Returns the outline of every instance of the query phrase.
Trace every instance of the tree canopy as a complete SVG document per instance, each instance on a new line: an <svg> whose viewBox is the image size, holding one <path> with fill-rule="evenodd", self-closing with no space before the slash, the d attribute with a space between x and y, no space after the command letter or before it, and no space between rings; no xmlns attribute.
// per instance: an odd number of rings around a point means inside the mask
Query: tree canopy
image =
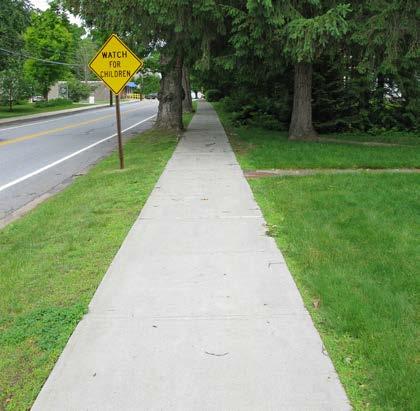
<svg viewBox="0 0 420 411"><path fill-rule="evenodd" d="M71 26L67 17L59 8L54 5L42 13L32 13L31 24L26 31L24 35L25 45L25 49L28 55L33 58L28 58L25 63L25 70L27 75L35 80L41 89L44 96L47 98L50 86L59 80L63 79L73 66L74 54L76 47L78 35L77 30Z"/></svg>
<svg viewBox="0 0 420 411"><path fill-rule="evenodd" d="M0 11L0 71L8 68L9 63L14 65L14 60L16 60L16 55L9 52L17 52L22 49L23 43L23 33L30 22L30 14L31 8L28 0L2 0Z"/></svg>
<svg viewBox="0 0 420 411"><path fill-rule="evenodd" d="M224 21L220 8L215 0L192 1L182 0L167 1L159 0L123 0L104 8L101 0L65 0L64 2L73 13L81 14L88 24L99 29L103 32L115 32L123 38L134 51L145 56L153 50L158 50L160 54L160 72L162 73L159 110L157 122L160 127L182 129L182 100L186 93L182 91L182 69L184 65L191 66L200 58L208 44L218 31L223 30Z"/></svg>
<svg viewBox="0 0 420 411"><path fill-rule="evenodd" d="M211 49L211 64L208 70L197 70L196 74L207 88L219 88L226 96L223 100L226 108L234 112L234 117L241 123L252 122L264 124L271 128L289 129L290 136L300 138L316 138L315 129L322 132L348 130L414 129L418 127L419 99L419 12L415 2L387 1L378 0L357 2L316 1L288 1L250 0L231 2L225 6L227 34L213 42Z"/></svg>
<svg viewBox="0 0 420 411"><path fill-rule="evenodd" d="M241 123L255 122L271 128L288 129L290 138L300 139L317 138L317 133L346 130L417 129L420 115L419 58L419 8L415 0L364 0L224 0L124 0L107 2L105 7L103 0L54 0L46 12L32 11L28 0L3 0L0 12L0 71L3 87L13 85L15 91L8 90L9 95L19 94L19 79L23 78L20 67L25 66L26 81L45 94L56 80L72 79L75 91L81 89L77 81L94 78L88 69L88 62L103 41L114 31L140 56L145 58L152 71L161 73L161 77L149 77L150 89L156 90L156 82L160 81L157 126L182 130L182 110L191 110L190 91L192 78L195 89L218 89L212 96L222 96L225 107L234 112L234 118ZM87 32L69 23L66 10L82 16L88 28Z"/></svg>

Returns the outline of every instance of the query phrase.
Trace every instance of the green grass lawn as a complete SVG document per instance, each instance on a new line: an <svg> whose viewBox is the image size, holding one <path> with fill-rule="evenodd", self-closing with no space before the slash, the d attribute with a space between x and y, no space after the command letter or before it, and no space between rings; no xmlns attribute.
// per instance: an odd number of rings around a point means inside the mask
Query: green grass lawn
<svg viewBox="0 0 420 411"><path fill-rule="evenodd" d="M197 101L193 101L192 104L193 109L193 113L184 113L183 116L184 127L187 128L192 119L194 114L197 109L198 103Z"/></svg>
<svg viewBox="0 0 420 411"><path fill-rule="evenodd" d="M86 311L88 303L131 226L135 220L176 145L176 136L165 132L151 130L125 144L126 169L120 172L116 153L96 165L86 176L80 177L68 188L44 203L24 217L0 231L0 409L15 410L29 409L36 396L76 325ZM184 117L186 125L192 119L192 113Z"/></svg>
<svg viewBox="0 0 420 411"><path fill-rule="evenodd" d="M296 281L355 409L396 410L420 410L420 361L419 338L420 244L418 230L420 226L420 175L362 175L330 175L299 177L264 178L250 181L252 189L276 240ZM320 300L319 308L315 309L313 303Z"/></svg>
<svg viewBox="0 0 420 411"><path fill-rule="evenodd" d="M415 173L405 174L361 174L333 174L296 177L268 177L250 180L250 185L269 225L269 231L275 238L286 259L287 263L326 346L354 408L358 410L420 410L420 346L419 342L420 240L418 229L420 225L420 175ZM370 147L330 143L288 142L285 134L251 127L233 127L227 114L222 112L220 105L216 105L242 167L246 169L297 168L418 167L420 163L420 147ZM333 137L347 140L376 141L382 137L365 135L344 134ZM393 135L401 143L413 144L414 135Z"/></svg>
<svg viewBox="0 0 420 411"><path fill-rule="evenodd" d="M420 144L415 147L408 146L404 147L370 147L351 144L343 144L320 142L307 142L287 141L287 132L272 131L255 127L233 127L229 120L229 115L223 111L220 103L213 103L219 115L228 134L242 168L248 170L282 168L406 168L420 167ZM397 133L385 133L382 137L368 134L347 133L343 135L326 135L322 137L353 140L382 142L385 138L388 142L410 143L414 145L414 142L420 141L420 135L413 133ZM394 135L394 141L390 137Z"/></svg>
<svg viewBox="0 0 420 411"><path fill-rule="evenodd" d="M28 115L41 113L67 109L71 108L84 107L88 104L81 104L75 103L71 104L61 105L50 107L37 107L36 104L30 103L26 103L13 106L13 111L9 111L9 107L0 105L0 119L2 119L14 117L18 117Z"/></svg>

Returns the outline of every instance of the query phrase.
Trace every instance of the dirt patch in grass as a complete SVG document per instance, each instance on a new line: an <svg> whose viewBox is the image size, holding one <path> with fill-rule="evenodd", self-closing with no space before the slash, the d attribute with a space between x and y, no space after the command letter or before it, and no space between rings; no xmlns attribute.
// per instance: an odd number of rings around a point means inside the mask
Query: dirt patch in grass
<svg viewBox="0 0 420 411"><path fill-rule="evenodd" d="M410 173L420 173L420 169L416 168L402 168L400 169L279 169L257 170L244 171L244 176L249 179L261 178L265 177L288 176L304 176L320 174L343 174L370 173L374 174L383 173L401 173L405 174Z"/></svg>
<svg viewBox="0 0 420 411"><path fill-rule="evenodd" d="M365 146L378 147L396 147L400 146L411 147L417 147L414 145L405 144L391 143L380 142L370 141L360 141L341 139L330 138L324 137L320 137L317 141L324 142L331 142L339 144L352 144Z"/></svg>

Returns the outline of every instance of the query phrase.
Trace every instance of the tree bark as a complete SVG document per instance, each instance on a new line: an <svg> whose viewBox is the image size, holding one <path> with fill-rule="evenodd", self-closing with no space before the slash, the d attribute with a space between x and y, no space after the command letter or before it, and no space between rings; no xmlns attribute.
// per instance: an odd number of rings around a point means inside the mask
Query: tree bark
<svg viewBox="0 0 420 411"><path fill-rule="evenodd" d="M172 59L162 53L161 55L162 77L160 83L160 91L158 95L159 103L157 119L155 125L156 128L169 129L179 131L183 130L182 113L182 55L177 55Z"/></svg>
<svg viewBox="0 0 420 411"><path fill-rule="evenodd" d="M48 97L49 87L45 87L43 91L43 96L45 101L48 101Z"/></svg>
<svg viewBox="0 0 420 411"><path fill-rule="evenodd" d="M182 102L183 111L187 113L192 113L193 111L191 92L190 78L189 73L189 69L184 64L182 71L182 87L184 91L184 98Z"/></svg>
<svg viewBox="0 0 420 411"><path fill-rule="evenodd" d="M312 122L312 64L300 62L295 65L294 82L294 89L293 108L289 132L289 140L313 140L319 138L314 128Z"/></svg>

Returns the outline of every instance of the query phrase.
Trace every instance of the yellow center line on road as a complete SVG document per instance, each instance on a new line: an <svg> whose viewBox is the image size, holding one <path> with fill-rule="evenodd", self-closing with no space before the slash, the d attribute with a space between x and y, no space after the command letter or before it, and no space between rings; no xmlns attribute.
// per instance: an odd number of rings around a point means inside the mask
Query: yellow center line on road
<svg viewBox="0 0 420 411"><path fill-rule="evenodd" d="M94 118L96 119L89 120L75 124L65 126L51 129L40 132L29 134L23 136L8 140L0 142L0 147L32 139L46 135L54 133L81 126L98 122L106 118L115 117L115 114L110 114L105 116ZM127 110L121 113L122 114L138 110L138 108L135 109Z"/></svg>

